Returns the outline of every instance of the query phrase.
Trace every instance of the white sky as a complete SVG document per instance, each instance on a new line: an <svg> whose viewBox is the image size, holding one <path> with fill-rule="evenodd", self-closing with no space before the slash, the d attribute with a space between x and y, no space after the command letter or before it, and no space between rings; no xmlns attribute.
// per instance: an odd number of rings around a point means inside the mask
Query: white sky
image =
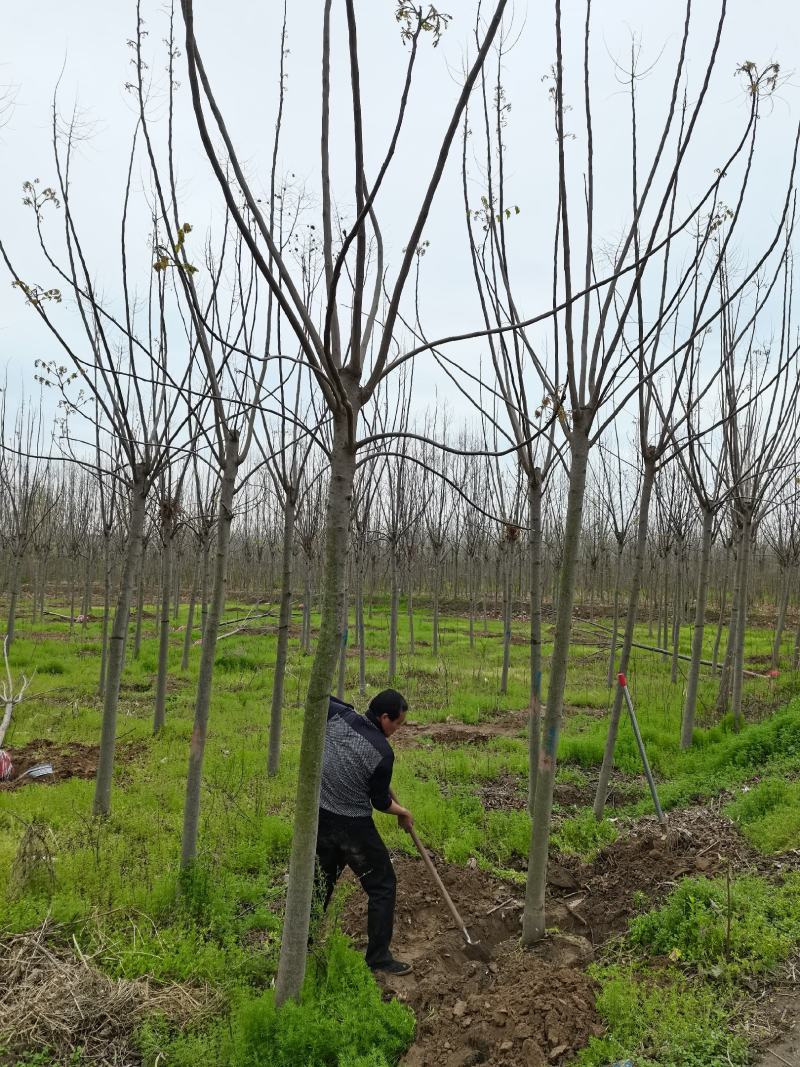
<svg viewBox="0 0 800 1067"><path fill-rule="evenodd" d="M13 87L14 105L0 134L0 235L29 280L47 286L55 282L32 246L31 216L21 206L21 182L32 177L54 183L49 126L51 97L63 66L59 95L64 112L77 104L93 135L83 143L74 174L74 207L94 270L109 301L118 300L118 238L123 179L135 116L134 101L122 87L134 74L126 41L135 31L135 5L129 0L43 0L35 5L13 5L6 0L0 45L0 83ZM800 41L800 5L794 0L731 0L721 52L688 174L686 195L708 182L730 147L747 105L733 71L742 60L779 61L787 78L766 118L747 225L742 231L741 256L754 256L779 211L800 103L794 69ZM545 76L554 57L553 0L518 0L510 21L517 44L507 57L503 79L509 103L508 202L522 207L515 225L516 290L524 312L535 313L549 305L555 152ZM682 27L683 5L675 1L594 0L592 70L598 201L597 238L613 241L628 217L626 137L627 102L615 77L614 60L628 61L632 33L641 44L641 66L657 64L642 86L640 121L644 147L651 145L664 111ZM276 0L196 0L196 29L200 46L240 155L265 188L274 122L281 6ZM448 119L475 16L476 0L444 0L454 19L438 50L423 44L412 106L393 170L378 204L389 265L398 263L420 193L430 174L437 142ZM458 142L424 236L431 242L423 278L423 320L429 337L481 326L467 251L460 184L460 146ZM321 0L289 0L288 89L280 168L297 176L315 205L318 190ZM405 59L391 0L360 0L359 9L368 168L372 171L387 142ZM221 215L220 198L191 120L186 72L179 59L180 99L176 141L184 219L200 234ZM0 278L0 366L8 365L10 389L32 388L33 359L61 357L3 274ZM335 54L335 190L344 217L352 204L346 56L343 48L344 4L337 0ZM582 172L581 73L583 0L565 0L565 57L578 137L568 147L579 190ZM695 31L690 49L689 94L695 94L719 11L715 0L695 0ZM163 3L142 0L154 79L163 86L165 11ZM141 227L141 287L148 271L147 232ZM423 365L416 374L427 404L433 379Z"/></svg>

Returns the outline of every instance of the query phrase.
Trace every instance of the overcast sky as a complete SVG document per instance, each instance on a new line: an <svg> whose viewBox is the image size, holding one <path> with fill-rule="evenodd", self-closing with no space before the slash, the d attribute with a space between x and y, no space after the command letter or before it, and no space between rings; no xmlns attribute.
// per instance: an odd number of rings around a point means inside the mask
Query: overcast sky
<svg viewBox="0 0 800 1067"><path fill-rule="evenodd" d="M54 183L49 125L52 96L60 75L59 100L64 113L78 106L86 134L73 175L74 205L94 269L110 302L119 298L117 241L124 175L135 117L134 101L123 86L134 75L127 41L135 32L135 4L129 0L45 0L35 5L6 5L0 48L0 84L9 85L14 103L0 132L0 234L33 282L55 284L32 247L31 217L21 206L21 183L31 177ZM796 124L800 118L800 87L793 73L800 51L800 5L794 0L731 0L720 54L684 192L687 201L726 156L748 106L734 73L741 61L779 62L786 77L767 115L753 183L754 198L742 236L741 256L755 255L759 241L779 212ZM517 41L504 60L503 81L509 103L508 199L522 208L515 222L517 289L525 310L532 313L549 305L555 152L546 76L555 55L552 0L518 0L506 27L508 39ZM658 132L675 66L684 12L677 1L594 0L591 66L597 161L598 240L614 241L628 216L626 139L627 107L616 64L628 64L633 39L642 70L653 67L641 87L641 134L645 152ZM262 189L266 186L275 115L281 5L275 0L196 0L196 31L203 54L238 149ZM443 7L454 17L439 48L423 47L410 113L395 165L378 205L390 264L396 264L405 245L419 191L427 181L473 37L475 0L449 0ZM309 222L314 222L318 192L321 0L289 0L286 112L281 145L281 171L306 190ZM433 336L480 325L466 246L460 182L460 149L457 145L425 234L431 245L425 263L423 308L426 331ZM391 0L360 0L359 7L368 164L373 169L387 142L405 58ZM192 122L182 57L176 142L183 216L201 233L221 217L220 200ZM47 336L7 281L0 278L0 364L8 365L11 389L31 380L33 359L58 355ZM334 2L338 25L334 49L335 193L345 220L351 207L351 155L347 124L347 74L342 32L343 3ZM574 174L581 181L580 73L584 3L565 0L565 59L575 111ZM162 115L167 11L162 3L142 0L154 86L152 115ZM690 99L696 94L720 9L714 0L696 0L687 82ZM142 271L148 271L147 232L141 227Z"/></svg>

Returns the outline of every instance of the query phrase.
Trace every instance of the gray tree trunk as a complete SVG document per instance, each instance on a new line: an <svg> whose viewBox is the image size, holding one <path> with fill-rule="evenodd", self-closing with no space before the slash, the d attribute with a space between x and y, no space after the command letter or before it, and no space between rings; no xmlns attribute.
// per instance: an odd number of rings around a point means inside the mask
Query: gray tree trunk
<svg viewBox="0 0 800 1067"><path fill-rule="evenodd" d="M268 776L276 776L279 770L281 741L283 700L291 617L294 537L296 509L294 498L291 493L287 493L284 505L284 523L282 553L281 591L276 656L274 674L269 733L268 764Z"/></svg>
<svg viewBox="0 0 800 1067"><path fill-rule="evenodd" d="M432 654L437 657L439 653L439 608L441 565L439 550L437 549L434 554L433 593L433 617Z"/></svg>
<svg viewBox="0 0 800 1067"><path fill-rule="evenodd" d="M92 590L92 575L93 553L92 542L90 541L87 552L81 613L85 620L91 610ZM82 625L85 630L87 623L84 621Z"/></svg>
<svg viewBox="0 0 800 1067"><path fill-rule="evenodd" d="M789 600L791 585L788 569L782 568L782 588L771 658L771 666L774 670L779 666L781 655L781 648Z"/></svg>
<svg viewBox="0 0 800 1067"><path fill-rule="evenodd" d="M173 608L173 620L177 621L179 616L180 608L181 572L182 552L174 553L172 593L174 597Z"/></svg>
<svg viewBox="0 0 800 1067"><path fill-rule="evenodd" d="M276 1002L279 1007L288 999L299 996L305 973L309 927L314 881L315 852L324 741L330 690L340 644L345 594L348 536L355 469L355 450L349 445L347 420L339 415L334 422L325 534L324 591L320 630L311 670L305 707L300 754L294 825L283 933L276 984Z"/></svg>
<svg viewBox="0 0 800 1067"><path fill-rule="evenodd" d="M216 646L220 622L225 606L228 560L239 443L237 433L230 433L225 440L225 450L218 509L213 586L203 639L187 776L181 854L181 866L184 870L195 861L196 857L202 785L202 772L209 714Z"/></svg>
<svg viewBox="0 0 800 1067"><path fill-rule="evenodd" d="M309 655L311 650L311 606L312 592L310 576L310 561L306 560L306 567L302 625L301 646L304 655Z"/></svg>
<svg viewBox="0 0 800 1067"><path fill-rule="evenodd" d="M691 747L692 743L696 709L698 684L702 657L708 582L713 533L714 515L712 509L703 510L702 536L691 656L683 714L681 736L681 748L685 750Z"/></svg>
<svg viewBox="0 0 800 1067"><path fill-rule="evenodd" d="M93 810L94 816L106 816L110 814L113 771L116 737L116 723L121 677L128 633L131 601L142 546L146 509L147 488L144 469L137 468L130 491L128 537L113 624L109 643L108 664L103 700L103 714Z"/></svg>
<svg viewBox="0 0 800 1067"><path fill-rule="evenodd" d="M721 672L717 703L717 709L720 714L726 714L729 705L736 644L737 639L740 602L741 574L743 550L740 530L740 538L738 542L731 603L731 614L728 629L728 635L726 653Z"/></svg>
<svg viewBox="0 0 800 1067"><path fill-rule="evenodd" d="M186 628L184 634L181 665L181 671L187 671L189 664L189 660L193 634L194 620L198 590L200 579L200 569L202 565L201 559L197 559L194 566L192 584L188 609Z"/></svg>
<svg viewBox="0 0 800 1067"><path fill-rule="evenodd" d="M608 688L612 688L616 679L616 658L618 638L619 614L619 600L623 551L624 545L618 542L615 570L613 597L613 612L607 681Z"/></svg>
<svg viewBox="0 0 800 1067"><path fill-rule="evenodd" d="M77 561L73 556L70 561L71 562L70 575L70 624L69 635L71 640L74 634L75 612L75 608L77 592L76 579L76 573L75 575Z"/></svg>
<svg viewBox="0 0 800 1067"><path fill-rule="evenodd" d="M19 590L21 562L21 557L14 552L11 557L9 580L9 604L6 629L7 647L10 649L14 639L16 624L16 613Z"/></svg>
<svg viewBox="0 0 800 1067"><path fill-rule="evenodd" d="M678 658L680 650L680 637L683 606L681 544L676 549L676 559L677 565L676 572L673 618L671 676L671 684L676 684L678 679Z"/></svg>
<svg viewBox="0 0 800 1067"><path fill-rule="evenodd" d="M390 544L390 609L388 675L389 684L395 680L397 669L398 622L399 608L399 585L397 559L397 547L393 540Z"/></svg>
<svg viewBox="0 0 800 1067"><path fill-rule="evenodd" d="M540 470L536 467L528 485L529 525L530 613L530 696L528 752L529 761L528 772L528 809L532 819L534 814L537 776L541 746L541 659L542 569L542 483Z"/></svg>
<svg viewBox="0 0 800 1067"><path fill-rule="evenodd" d="M724 618L727 605L728 580L729 576L730 549L726 547L725 563L724 567L722 587L720 595L720 602L719 615L712 655L712 670L717 669L721 637L724 625Z"/></svg>
<svg viewBox="0 0 800 1067"><path fill-rule="evenodd" d="M201 588L201 637L204 637L207 628L208 612L208 602L209 598L208 593L210 582L210 559L211 537L209 532L206 537L203 550L203 566Z"/></svg>
<svg viewBox="0 0 800 1067"><path fill-rule="evenodd" d="M349 622L349 591L347 585L347 579L345 579L344 602L343 609L342 632L338 667L337 696L339 700L344 700L345 694L346 672L346 655L348 642Z"/></svg>
<svg viewBox="0 0 800 1067"><path fill-rule="evenodd" d="M470 651L474 650L475 642L475 620L477 604L475 573L475 563L474 558L470 558L468 567L469 605L469 637Z"/></svg>
<svg viewBox="0 0 800 1067"><path fill-rule="evenodd" d="M558 611L556 621L542 745L536 784L529 853L522 936L523 944L530 945L545 936L545 899L553 793L558 745L563 709L563 699L566 682L581 528L589 450L588 438L578 426L580 412L573 415L573 434L567 507L565 522Z"/></svg>
<svg viewBox="0 0 800 1067"><path fill-rule="evenodd" d="M409 564L407 570L407 616L409 631L409 652L412 657L415 655L415 636L414 619L413 596L413 577L411 565Z"/></svg>
<svg viewBox="0 0 800 1067"><path fill-rule="evenodd" d="M170 604L172 589L172 569L173 539L170 529L164 529L162 548L162 572L161 576L162 586L160 625L159 636L159 650L153 728L154 735L158 734L163 727L165 719L169 648L170 622Z"/></svg>
<svg viewBox="0 0 800 1067"><path fill-rule="evenodd" d="M365 636L364 603L363 587L364 579L363 560L357 560L356 617L357 638L359 647L359 692L362 697L366 694L366 659Z"/></svg>
<svg viewBox="0 0 800 1067"><path fill-rule="evenodd" d="M618 669L620 673L626 673L633 642L638 610L638 603L646 551L649 511L656 468L655 459L649 456L644 459L644 468L640 499L636 541L625 628ZM594 804L594 815L599 822L603 817L608 787L613 766L616 741L622 709L623 691L619 684L616 690L610 718L606 743Z"/></svg>
<svg viewBox="0 0 800 1067"><path fill-rule="evenodd" d="M133 655L134 659L138 659L140 654L143 625L144 603L144 580L145 558L145 551L143 550L140 555L140 559L137 584L136 624L135 629Z"/></svg>
<svg viewBox="0 0 800 1067"><path fill-rule="evenodd" d="M739 603L736 636L736 642L734 648L734 665L732 685L732 709L735 729L740 730L743 724L742 698L744 675L744 650L746 629L749 564L752 536L752 516L749 511L745 513L742 531L741 550L742 559L740 576Z"/></svg>
<svg viewBox="0 0 800 1067"><path fill-rule="evenodd" d="M111 589L111 566L110 543L110 531L105 531L103 549L103 574L104 578L103 611L101 638L101 662L99 682L99 694L103 694L105 690L109 651L108 646L108 640L110 617Z"/></svg>
<svg viewBox="0 0 800 1067"><path fill-rule="evenodd" d="M510 660L512 617L512 545L504 540L501 549L503 555L502 566L503 596L503 654L500 691L503 695L507 693Z"/></svg>

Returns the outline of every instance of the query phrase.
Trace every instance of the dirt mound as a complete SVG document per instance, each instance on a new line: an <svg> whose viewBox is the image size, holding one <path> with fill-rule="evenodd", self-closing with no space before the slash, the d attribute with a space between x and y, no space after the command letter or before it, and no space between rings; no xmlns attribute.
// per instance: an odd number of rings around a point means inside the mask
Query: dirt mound
<svg viewBox="0 0 800 1067"><path fill-rule="evenodd" d="M16 747L9 747L8 751L13 761L12 779L0 783L0 790L10 790L30 783L45 784L54 783L71 778L92 779L96 776L100 746L84 744L80 742L57 742L46 739L38 739ZM118 745L115 756L116 762L125 763L135 759L145 748L144 742L136 742L124 745ZM25 772L41 763L51 763L54 773L38 778L29 777Z"/></svg>
<svg viewBox="0 0 800 1067"><path fill-rule="evenodd" d="M705 807L670 813L669 828L665 832L653 817L636 823L615 842L602 850L591 864L582 864L573 857L560 856L549 872L552 900L547 919L564 930L585 934L596 946L625 930L631 917L637 912L635 897L643 892L651 906L661 900L683 876L700 874L713 876L725 870L729 862L735 871L758 866L763 859L742 837L730 821L712 809Z"/></svg>
<svg viewBox="0 0 800 1067"><path fill-rule="evenodd" d="M594 1004L594 987L582 970L592 953L589 943L578 937L551 937L535 952L522 952L519 943L522 890L476 869L454 867L437 861L438 868L471 933L492 956L490 963L468 959L460 936L420 860L401 858L395 862L399 888L393 949L398 957L414 963L414 973L404 977L378 976L387 993L411 1005L418 1018L418 1035L403 1062L409 1067L465 1067L476 1063L504 1067L557 1065L566 1062L601 1028ZM357 889L346 902L341 925L361 944L366 928L366 897Z"/></svg>

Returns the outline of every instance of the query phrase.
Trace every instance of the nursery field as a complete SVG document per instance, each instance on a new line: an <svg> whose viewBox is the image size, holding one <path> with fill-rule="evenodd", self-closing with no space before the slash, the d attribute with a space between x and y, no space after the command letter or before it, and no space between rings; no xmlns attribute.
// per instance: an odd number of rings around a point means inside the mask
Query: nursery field
<svg viewBox="0 0 800 1067"><path fill-rule="evenodd" d="M274 625L246 621L248 607L232 605L226 614L233 632L218 643L203 791L199 859L188 876L179 876L180 834L199 647L181 672L182 620L173 623L166 725L152 737L157 641L153 611L147 610L140 656L125 663L111 816L101 821L90 817L102 702L98 696L99 621L74 630L54 616L31 628L21 625L10 658L12 675L32 678L5 740L17 773L48 760L54 775L0 785L0 922L3 968L0 978L0 1062L11 1064L288 1065L384 1067L388 1065L563 1064L598 1067L630 1058L637 1067L707 1067L798 1062L790 1028L800 1005L795 966L800 955L800 682L791 672L767 674L773 629L749 628L746 641L745 728L737 734L714 714L717 687L708 673L701 684L695 744L687 753L679 748L683 676L672 686L668 658L634 649L628 679L669 826L657 825L628 722L623 722L606 818L596 823L591 809L613 691L607 687L607 639L598 627L576 620L557 775L548 908L548 937L531 953L518 946L530 828L526 793L528 656L525 621L515 622L508 693L498 697L503 644L500 621L478 622L472 649L465 617L442 616L439 657L430 655L430 616L417 608L413 657L402 618L397 684L410 702L409 722L396 734L394 790L414 818L471 930L492 955L489 964L467 959L448 913L395 819L376 815L398 872L396 952L415 963L412 975L374 980L359 954L365 934L365 897L345 879L326 917L315 917L311 963L302 1000L275 1011L272 989L280 942L302 714L310 657L301 656L294 621L286 679L284 748L279 776L266 775L268 720L275 646ZM387 610L377 601L365 621L367 695L358 694L358 649L348 649L345 696L360 709L386 684ZM645 624L636 639L652 644Z"/></svg>

